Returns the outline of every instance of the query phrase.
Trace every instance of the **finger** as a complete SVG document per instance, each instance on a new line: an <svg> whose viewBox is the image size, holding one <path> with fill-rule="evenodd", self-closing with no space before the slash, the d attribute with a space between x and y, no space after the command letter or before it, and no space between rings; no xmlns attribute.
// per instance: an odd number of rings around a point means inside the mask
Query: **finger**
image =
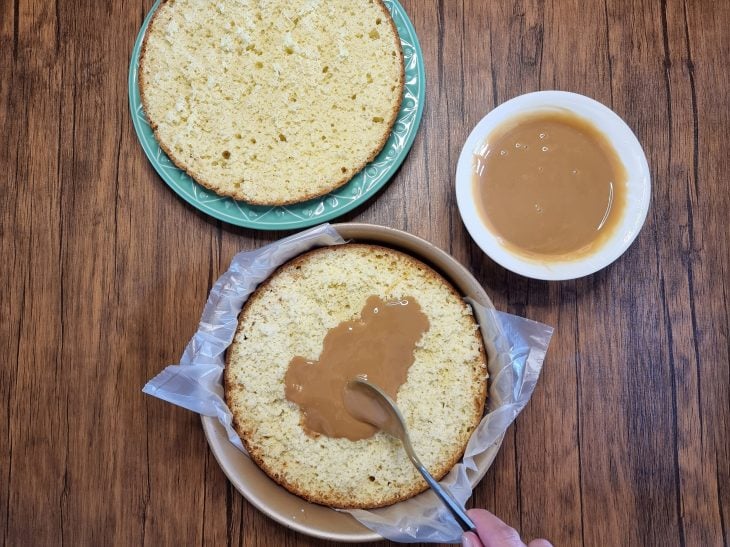
<svg viewBox="0 0 730 547"><path fill-rule="evenodd" d="M477 533L482 542L484 547L527 547L521 540L517 531L506 524L490 512L482 509L472 509L467 512L469 516L474 522L477 528Z"/></svg>
<svg viewBox="0 0 730 547"><path fill-rule="evenodd" d="M471 532L465 532L462 537L462 547L484 547L477 535Z"/></svg>
<svg viewBox="0 0 730 547"><path fill-rule="evenodd" d="M531 541L528 545L528 547L553 547L553 546L548 540L542 539L536 539Z"/></svg>

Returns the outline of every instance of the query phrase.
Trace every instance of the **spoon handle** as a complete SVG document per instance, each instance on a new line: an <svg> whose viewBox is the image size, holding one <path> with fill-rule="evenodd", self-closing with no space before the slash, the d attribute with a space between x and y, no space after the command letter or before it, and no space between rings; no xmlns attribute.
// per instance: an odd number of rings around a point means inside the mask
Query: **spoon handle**
<svg viewBox="0 0 730 547"><path fill-rule="evenodd" d="M414 463L418 470L434 492L447 507L464 532L471 531L476 533L476 527L473 521L470 519L465 510L452 496L448 491L439 484L416 457Z"/></svg>
<svg viewBox="0 0 730 547"><path fill-rule="evenodd" d="M404 419L394 401L378 386L358 377L351 381L350 385L361 386L365 388L375 402L380 403L380 410L385 412L385 419L381 417L382 412L373 415L366 412L364 417L358 417L359 413L355 412L352 416L370 423L395 438L400 440L406 453L413 464L439 498L446 506L456 521L464 531L476 532L476 526L466 513L465 509L453 498L451 494L436 481L418 458L413 448ZM348 407L348 411L353 412Z"/></svg>

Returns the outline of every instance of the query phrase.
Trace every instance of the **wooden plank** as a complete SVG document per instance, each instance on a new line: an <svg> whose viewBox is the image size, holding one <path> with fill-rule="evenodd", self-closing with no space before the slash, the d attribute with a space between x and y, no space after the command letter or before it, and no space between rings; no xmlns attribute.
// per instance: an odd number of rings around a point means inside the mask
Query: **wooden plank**
<svg viewBox="0 0 730 547"><path fill-rule="evenodd" d="M671 366L667 359L665 331L651 327L665 323L656 259L657 239L662 227L652 215L632 246L622 258L601 273L579 282L579 288L587 297L579 315L579 327L582 331L581 418L581 451L584 504L584 542L590 545L606 543L660 545L673 543L678 537L676 506L673 497L676 487L674 461L669 458L657 458L657 453L671 454L674 449L672 430ZM611 88L611 101L614 109L636 133L647 154L655 188L664 186L657 167L663 158L667 120L658 114L668 101L657 81L661 76L661 33L659 13L654 6L632 3L623 6L611 4L605 7Z"/></svg>
<svg viewBox="0 0 730 547"><path fill-rule="evenodd" d="M3 165L3 175L12 174L14 184L7 185L3 193L9 193L3 213L3 238L12 237L11 251L3 255L4 268L12 296L2 305L12 323L13 353L5 354L11 371L6 396L8 426L3 458L4 493L3 536L6 544L20 544L23 537L32 537L39 543L52 543L59 537L63 515L59 502L64 492L64 470L67 435L64 417L59 412L59 404L65 396L66 387L62 380L62 363L57 359L63 327L61 315L62 277L59 256L61 244L60 180L58 162L60 112L57 98L60 82L55 48L57 31L53 6L46 3L27 1L13 4L12 85L3 92L9 115L3 117L7 133L10 165Z"/></svg>
<svg viewBox="0 0 730 547"><path fill-rule="evenodd" d="M726 142L726 129L730 120L730 103L726 93L717 93L718 89L730 89L726 60L730 48L724 36L730 8L727 4L715 6L701 3L667 2L663 19L666 51L665 80L671 100L671 147L667 169L672 185L667 201L671 211L667 237L662 240L662 263L668 265L661 274L667 293L676 296L667 300L677 413L676 432L679 491L678 500L683 538L687 545L727 545L730 492L730 457L728 427L730 420L730 345L728 333L728 244L730 228L726 220L729 205L727 177L722 176L730 166Z"/></svg>
<svg viewBox="0 0 730 547"><path fill-rule="evenodd" d="M18 350L20 334L23 330L21 321L23 308L27 249L27 237L16 231L15 221L18 216L18 206L23 206L24 202L18 203L18 192L0 191L0 279L5 280L5 290L0 291L0 311L7 327L0 330L0 355L6 356L0 362L0 419L0 536L5 544L8 533L10 491L10 476L12 468L12 450L11 421L13 417L11 403L19 362ZM0 50L0 73L7 76L0 79L0 166L7 181L17 181L18 159L23 139L20 134L24 129L14 114L20 110L12 108L20 101L13 85L15 66L15 49L14 45L17 28L15 17L17 5L4 1L0 6L0 43L5 44Z"/></svg>

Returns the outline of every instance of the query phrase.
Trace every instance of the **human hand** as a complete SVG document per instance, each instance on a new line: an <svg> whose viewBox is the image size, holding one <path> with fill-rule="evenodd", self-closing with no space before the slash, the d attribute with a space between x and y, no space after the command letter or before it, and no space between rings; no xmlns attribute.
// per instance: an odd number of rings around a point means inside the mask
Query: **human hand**
<svg viewBox="0 0 730 547"><path fill-rule="evenodd" d="M462 537L462 543L463 547L552 547L551 543L544 539L536 539L532 541L527 545L522 541L518 532L503 522L490 512L482 509L470 509L467 513L474 522L477 530L477 534L470 532L465 533Z"/></svg>

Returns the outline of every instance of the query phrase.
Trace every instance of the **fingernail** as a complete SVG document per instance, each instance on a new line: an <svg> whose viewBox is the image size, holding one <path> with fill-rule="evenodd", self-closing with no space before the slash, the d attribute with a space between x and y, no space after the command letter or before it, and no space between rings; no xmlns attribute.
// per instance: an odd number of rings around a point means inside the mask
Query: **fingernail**
<svg viewBox="0 0 730 547"><path fill-rule="evenodd" d="M474 543L470 537L466 534L465 534L463 535L462 536L462 547L474 547Z"/></svg>

